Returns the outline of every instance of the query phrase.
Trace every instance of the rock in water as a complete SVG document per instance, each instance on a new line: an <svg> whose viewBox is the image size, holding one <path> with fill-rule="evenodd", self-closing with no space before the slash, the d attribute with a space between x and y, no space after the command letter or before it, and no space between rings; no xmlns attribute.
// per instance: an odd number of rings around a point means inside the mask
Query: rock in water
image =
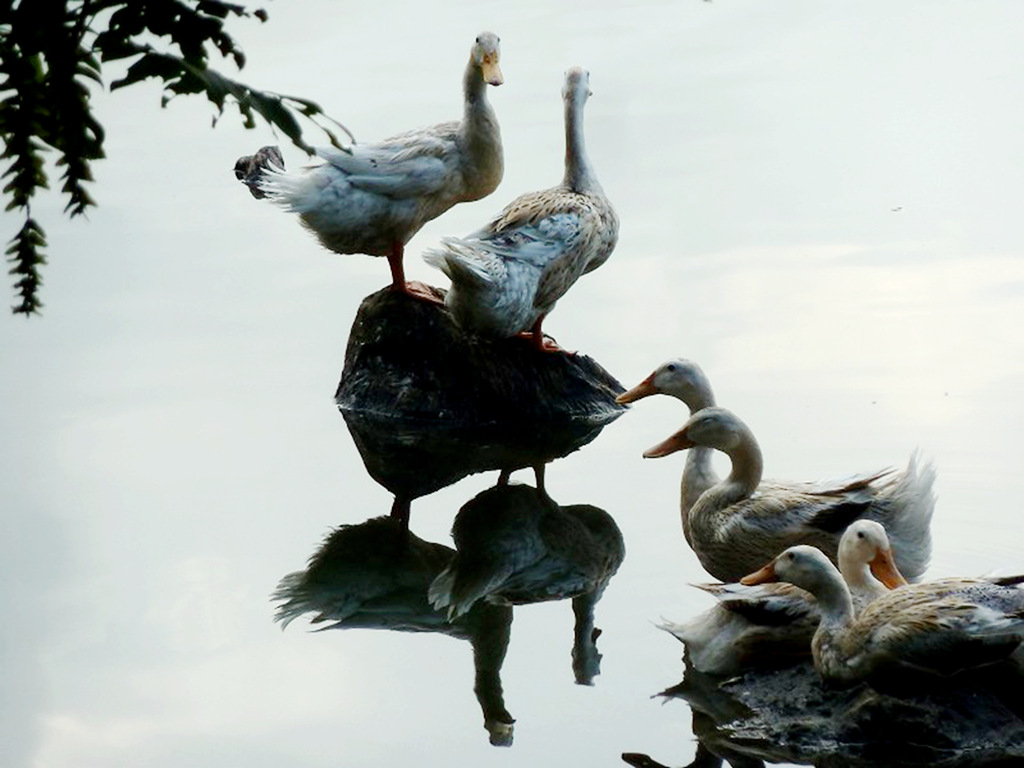
<svg viewBox="0 0 1024 768"><path fill-rule="evenodd" d="M593 439L626 409L613 401L624 387L589 356L537 351L526 339L484 340L464 332L443 307L383 289L363 300L352 327L336 399L371 477L399 497L410 499L423 496L475 472L533 467L570 453Z"/></svg>

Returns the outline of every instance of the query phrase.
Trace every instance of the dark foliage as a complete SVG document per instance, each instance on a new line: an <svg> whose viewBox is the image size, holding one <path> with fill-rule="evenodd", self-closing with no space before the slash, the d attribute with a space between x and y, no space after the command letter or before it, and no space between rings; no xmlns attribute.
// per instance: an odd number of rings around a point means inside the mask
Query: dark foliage
<svg viewBox="0 0 1024 768"><path fill-rule="evenodd" d="M3 191L7 209L24 211L26 223L9 243L6 253L18 301L12 311L27 315L39 312L40 267L44 264L45 231L31 215L31 198L49 185L44 156L55 151L66 213L74 218L96 204L87 186L93 182L91 162L104 157L104 130L91 109L89 85L104 87L103 64L130 59L125 76L110 83L111 91L155 77L163 82L163 107L177 95L204 94L215 108L214 125L229 105L237 106L246 128L255 127L257 115L285 134L298 147L311 152L303 138L299 118L307 118L323 130L332 144L339 145L336 135L322 123L328 119L317 104L305 99L258 90L211 70L209 59L215 52L241 70L246 60L241 48L225 30L225 22L232 17L266 20L267 12L219 0L0 0L0 138L3 142Z"/></svg>

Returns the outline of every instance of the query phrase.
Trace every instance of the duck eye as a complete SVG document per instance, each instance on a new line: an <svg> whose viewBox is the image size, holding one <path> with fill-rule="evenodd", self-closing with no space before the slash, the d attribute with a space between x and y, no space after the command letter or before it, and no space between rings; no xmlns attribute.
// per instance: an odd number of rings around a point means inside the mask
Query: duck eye
<svg viewBox="0 0 1024 768"><path fill-rule="evenodd" d="M670 372L674 372L677 370L677 366L673 363L674 364L669 364L666 369Z"/></svg>
<svg viewBox="0 0 1024 768"><path fill-rule="evenodd" d="M478 44L480 44L481 40L482 39L478 36L475 41Z"/></svg>
<svg viewBox="0 0 1024 768"><path fill-rule="evenodd" d="M862 539L864 538L864 534L862 531L858 531L857 533L857 537L860 539Z"/></svg>
<svg viewBox="0 0 1024 768"><path fill-rule="evenodd" d="M791 552L787 553L787 559L791 560L791 561L795 559L795 553Z"/></svg>

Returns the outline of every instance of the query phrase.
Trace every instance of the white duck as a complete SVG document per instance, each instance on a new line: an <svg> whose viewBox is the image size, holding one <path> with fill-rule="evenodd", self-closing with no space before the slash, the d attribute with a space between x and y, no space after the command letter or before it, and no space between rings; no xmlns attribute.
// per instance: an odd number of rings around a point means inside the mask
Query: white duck
<svg viewBox="0 0 1024 768"><path fill-rule="evenodd" d="M512 201L488 225L464 238L444 238L440 247L424 253L425 261L442 270L453 282L445 300L457 323L476 334L505 339L530 330L538 348L558 349L545 343L540 326L557 301L580 276L597 268L608 259L617 241L618 219L594 173L584 144L583 109L590 94L588 73L580 68L571 68L566 74L563 92L566 137L565 172L562 184L545 190L524 194Z"/></svg>
<svg viewBox="0 0 1024 768"><path fill-rule="evenodd" d="M722 581L734 581L787 547L798 543L813 544L835 559L841 532L853 521L860 518L876 519L884 524L893 545L899 570L909 579L917 579L925 570L931 551L930 522L934 504L934 470L929 463L918 469L916 454L902 473L889 469L845 480L810 483L761 483L763 464L762 454L753 433L735 414L721 407L707 407L694 414L679 432L642 454L648 458L665 456L682 449L704 446L727 453L733 466L728 477L704 491L689 512L687 540L708 572Z"/></svg>
<svg viewBox="0 0 1024 768"><path fill-rule="evenodd" d="M504 81L499 67L499 37L491 32L482 32L474 42L464 76L464 114L462 120L443 123L400 134L370 145L353 144L340 150L332 147L316 149L324 163L292 174L268 163L258 184L265 196L297 215L326 248L342 254L359 253L388 257L393 289L438 301L425 286L405 282L403 263L404 246L421 227L456 204L481 199L495 190L503 176L503 154L498 121L486 95L487 85L499 85Z"/></svg>
<svg viewBox="0 0 1024 768"><path fill-rule="evenodd" d="M732 583L695 585L715 596L719 602L711 608L683 623L664 622L658 626L685 643L689 663L699 671L710 674L734 674L753 666L779 666L811 654L811 641L820 619L817 602L804 590L786 583L770 583L755 585ZM858 519L848 527L841 537L838 556L840 571L851 593L855 613L859 613L868 603L889 590L907 584L895 565L885 530L878 522Z"/></svg>
<svg viewBox="0 0 1024 768"><path fill-rule="evenodd" d="M822 616L811 645L815 666L825 681L845 686L864 680L891 679L891 673L905 671L947 676L1005 659L1017 650L1024 638L1024 588L983 579L946 579L901 587L875 599L855 618L850 592L836 568L820 550L807 544L790 547L761 569L741 579L745 585L784 581L813 593Z"/></svg>

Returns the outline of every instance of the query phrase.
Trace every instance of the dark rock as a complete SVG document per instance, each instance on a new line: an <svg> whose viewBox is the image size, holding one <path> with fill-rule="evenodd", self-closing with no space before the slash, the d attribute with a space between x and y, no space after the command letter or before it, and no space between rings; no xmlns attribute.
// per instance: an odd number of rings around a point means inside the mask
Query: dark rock
<svg viewBox="0 0 1024 768"><path fill-rule="evenodd" d="M935 766L941 768L990 767L1024 763L1024 678L1019 667L1011 662L934 686L902 691L898 696L864 685L844 690L826 687L809 662L779 670L751 672L724 680L688 669L683 681L661 695L686 699L694 713L695 730L703 749L736 764L737 758L852 768L886 766Z"/></svg>
<svg viewBox="0 0 1024 768"><path fill-rule="evenodd" d="M585 355L541 352L523 338L490 341L470 335L460 329L444 307L384 289L363 300L351 331L336 399L370 476L400 498L411 499L433 492L475 472L536 467L565 455L589 442L626 409L613 401L624 388L597 363Z"/></svg>

